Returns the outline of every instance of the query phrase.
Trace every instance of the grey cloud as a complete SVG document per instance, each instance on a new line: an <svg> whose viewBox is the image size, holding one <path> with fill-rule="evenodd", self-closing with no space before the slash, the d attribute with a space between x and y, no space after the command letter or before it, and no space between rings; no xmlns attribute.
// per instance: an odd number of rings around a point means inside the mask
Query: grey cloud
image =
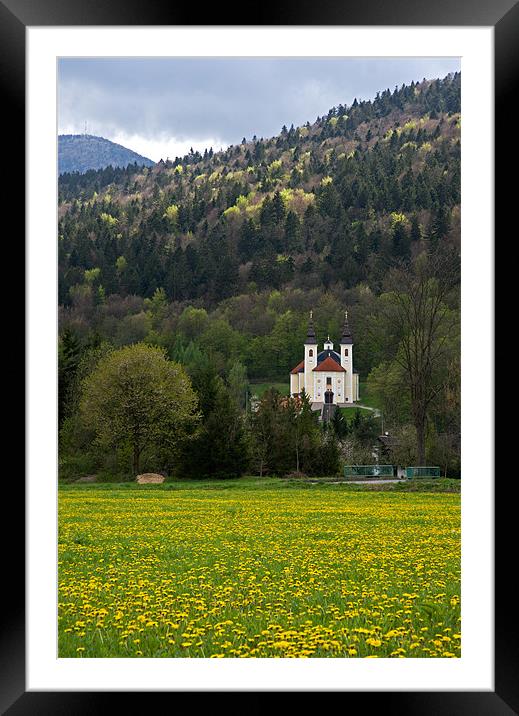
<svg viewBox="0 0 519 716"><path fill-rule="evenodd" d="M426 77L442 77L449 72L459 70L460 58L217 58L61 58L59 65L59 126L81 129L86 121L93 132L108 137L118 132L146 137L169 136L180 140L203 140L210 136L228 144L240 142L243 136L250 138L254 135L267 137L277 134L283 124L301 125L327 112L332 105L352 103L353 98L370 99L379 91Z"/></svg>

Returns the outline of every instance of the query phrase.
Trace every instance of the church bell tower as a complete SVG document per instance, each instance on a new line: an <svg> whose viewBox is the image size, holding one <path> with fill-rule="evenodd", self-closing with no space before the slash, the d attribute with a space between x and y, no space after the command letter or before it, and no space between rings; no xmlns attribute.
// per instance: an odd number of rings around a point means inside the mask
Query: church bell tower
<svg viewBox="0 0 519 716"><path fill-rule="evenodd" d="M313 370L317 365L317 343L313 320L313 311L310 311L310 316L307 333L304 346L305 353L304 356L304 381L305 391L311 401L314 401Z"/></svg>
<svg viewBox="0 0 519 716"><path fill-rule="evenodd" d="M345 396L346 402L353 402L358 398L354 393L353 366L353 340L348 321L348 314L345 310L345 318L343 330L340 342L340 360L341 366L346 370L345 379Z"/></svg>

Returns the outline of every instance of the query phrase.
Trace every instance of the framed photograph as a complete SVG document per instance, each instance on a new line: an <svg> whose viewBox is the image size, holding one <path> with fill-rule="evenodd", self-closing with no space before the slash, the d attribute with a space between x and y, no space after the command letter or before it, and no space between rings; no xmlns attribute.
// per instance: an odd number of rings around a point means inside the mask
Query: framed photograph
<svg viewBox="0 0 519 716"><path fill-rule="evenodd" d="M216 691L341 691L404 713L516 713L519 704L514 668L518 650L510 635L506 569L494 576L495 544L504 551L510 522L495 516L494 453L494 220L510 211L512 188L501 180L494 202L494 138L510 135L512 82L517 76L518 5L467 4L439 9L422 4L344 8L274 10L270 24L195 25L156 4L62 5L1 0L2 79L14 165L21 171L20 146L26 147L27 408L27 484L12 487L20 524L9 536L8 564L17 600L2 628L1 706L6 713L86 713L105 708L111 692ZM403 427L387 406L396 400L389 385L406 359L372 360L368 340L354 358L354 344L380 294L397 297L391 310L376 315L389 326L417 284L420 249L446 237L462 266L453 292L426 298L443 303L441 349L449 340L462 375L451 380L449 398L461 387L461 444L420 435L419 421ZM144 367L137 412L154 416L144 445L125 437L122 413L111 412L118 377L130 364ZM267 393L281 413L293 410L294 463L275 462L275 443L262 441L256 417ZM90 352L64 390L58 323L69 331L68 365L74 364L74 334ZM190 495L172 462L187 473L227 481L211 507L203 502L216 480ZM366 580L370 567L377 593L341 586L342 537L348 540L343 559ZM274 506L275 488L248 510L243 490L260 490L279 473L287 486ZM229 414L234 410L246 419L247 467ZM453 263L426 277L420 291L437 291ZM407 490L421 470L446 489ZM81 374L81 432L69 401ZM398 155L398 197L383 173ZM200 457L220 450L235 457L200 468ZM375 423L369 449L359 443L370 410ZM366 397L379 380L388 402L370 404ZM327 459L337 480L330 486L315 465ZM283 328L301 338L300 357L284 339ZM324 494L301 518L289 495L299 504ZM381 246L394 255L391 270L376 260ZM228 483L235 474L245 474L241 498ZM109 497L125 468L134 480ZM275 329L264 321L277 301L281 306ZM381 497L379 517L359 503ZM402 583L421 585L396 597L398 568ZM85 448L87 437L105 457L102 463ZM8 205L22 204L19 178ZM341 419L352 437L350 442L338 440ZM92 471L105 476L104 485L88 485ZM353 171L363 180L345 198ZM355 79L342 100L342 74ZM387 555L374 545L386 529ZM208 533L193 552L187 540ZM357 520L351 532L341 532L344 519ZM418 550L405 557L405 536ZM213 420L215 437L199 437ZM261 531L269 563L258 553ZM168 123L183 130L166 140ZM102 303L103 323L90 319ZM177 620L163 610L175 601ZM415 403L398 407L416 417ZM207 361L221 377L207 378ZM325 284L328 303L316 299ZM63 444L75 446L65 461ZM289 595L272 586L287 583Z"/></svg>

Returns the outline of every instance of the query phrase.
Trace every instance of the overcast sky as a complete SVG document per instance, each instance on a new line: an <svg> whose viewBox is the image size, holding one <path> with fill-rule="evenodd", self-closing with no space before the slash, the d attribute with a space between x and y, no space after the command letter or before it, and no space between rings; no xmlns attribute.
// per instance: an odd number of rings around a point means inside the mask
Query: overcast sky
<svg viewBox="0 0 519 716"><path fill-rule="evenodd" d="M58 130L60 134L81 134L87 122L87 133L105 137L154 160L183 156L192 147L201 151L212 146L214 150L241 142L243 137L270 137L278 134L283 125L299 126L324 114L333 106L351 103L354 98L371 99L379 91L426 78L437 78L460 69L460 58L321 58L64 58L59 61L59 109Z"/></svg>

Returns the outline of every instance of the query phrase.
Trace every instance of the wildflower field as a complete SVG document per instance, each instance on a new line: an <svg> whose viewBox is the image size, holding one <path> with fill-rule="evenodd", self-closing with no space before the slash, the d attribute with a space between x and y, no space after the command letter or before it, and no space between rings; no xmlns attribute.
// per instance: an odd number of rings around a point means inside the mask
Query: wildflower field
<svg viewBox="0 0 519 716"><path fill-rule="evenodd" d="M193 486L72 487L59 490L59 657L460 657L460 495L443 493L354 491L340 485L281 487L264 486L258 481L249 485Z"/></svg>

